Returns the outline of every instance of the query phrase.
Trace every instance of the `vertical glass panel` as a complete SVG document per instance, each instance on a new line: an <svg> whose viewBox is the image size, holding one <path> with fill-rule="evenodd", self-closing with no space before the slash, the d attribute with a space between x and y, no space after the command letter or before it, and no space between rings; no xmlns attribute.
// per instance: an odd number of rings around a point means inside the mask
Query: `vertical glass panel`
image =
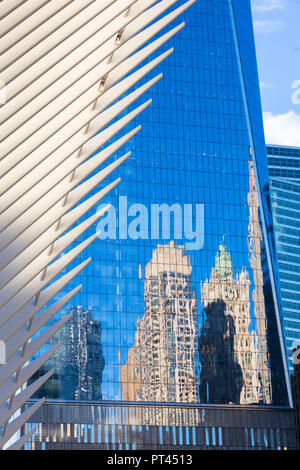
<svg viewBox="0 0 300 470"><path fill-rule="evenodd" d="M276 293L278 289L272 217L270 211L270 189L260 103L250 7L250 1L230 0L200 0L185 14L186 28L171 40L177 52L161 66L165 78L147 93L154 104L140 116L142 131L122 149L122 154L131 149L133 156L91 194L120 176L122 181L101 203L112 203L111 210L98 223L101 234L82 256L92 257L92 261L79 277L67 286L64 294L80 282L83 288L59 316L72 312L72 319L50 344L63 340L65 346L37 373L34 379L54 365L56 372L36 395L65 400L110 401L193 404L287 405L287 390L284 377L284 364L279 338ZM182 426L198 426L200 417L188 409L181 413L177 410L129 408L122 414L122 423L134 425L143 415L150 426L165 426L169 421L179 426L179 437L182 442ZM104 439L108 443L108 431L106 427ZM141 98L134 106L141 104L146 98ZM94 234L95 226L85 234ZM121 153L111 157L113 162Z"/></svg>

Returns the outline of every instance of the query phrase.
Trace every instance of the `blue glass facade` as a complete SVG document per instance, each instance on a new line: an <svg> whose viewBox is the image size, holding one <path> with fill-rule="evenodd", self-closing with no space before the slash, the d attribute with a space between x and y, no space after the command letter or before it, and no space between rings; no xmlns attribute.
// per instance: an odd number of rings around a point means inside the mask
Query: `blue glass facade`
<svg viewBox="0 0 300 470"><path fill-rule="evenodd" d="M289 395L280 310L277 301L279 282L275 253L267 163L262 120L250 4L250 0L200 0L185 15L186 27L173 42L176 52L161 68L165 76L150 93L154 103L141 117L142 131L121 153L132 150L132 157L117 171L123 182L106 198L113 206L108 216L100 221L101 236L82 256L82 260L91 255L92 262L73 284L82 283L82 291L72 300L72 304L90 312L92 319L101 325L101 396L103 401L120 401L186 403L289 405ZM49 381L48 398L53 398L51 380L60 380L58 375ZM59 399L68 399L62 386ZM86 236L95 231L94 226Z"/></svg>
<svg viewBox="0 0 300 470"><path fill-rule="evenodd" d="M281 289L282 303L290 372L293 373L293 368L292 352L295 347L300 344L300 228L300 148L287 147L271 145L267 147L269 172L270 176L271 195L277 252Z"/></svg>

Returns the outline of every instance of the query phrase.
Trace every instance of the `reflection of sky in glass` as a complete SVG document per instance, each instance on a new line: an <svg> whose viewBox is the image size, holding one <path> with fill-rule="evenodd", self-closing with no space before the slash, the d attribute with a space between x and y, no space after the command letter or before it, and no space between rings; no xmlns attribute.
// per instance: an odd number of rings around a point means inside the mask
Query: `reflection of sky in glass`
<svg viewBox="0 0 300 470"><path fill-rule="evenodd" d="M191 282L197 298L199 332L203 323L201 300L201 281L209 280L219 245L225 235L226 250L231 254L234 277L244 269L249 273L252 291L254 287L253 272L249 263L248 236L249 209L247 200L249 189L249 148L250 144L228 1L222 0L215 1L203 0L193 6L193 10L185 14L187 26L178 36L172 39L176 52L160 68L164 73L164 78L138 104L152 96L153 104L139 118L143 128L135 138L118 152L114 159L132 149L132 156L112 175L105 180L103 186L121 176L123 182L104 199L118 209L119 195L128 197L128 206L135 203L143 203L150 210L151 204L205 204L205 232L204 245L201 250L188 252L192 268ZM128 351L134 343L137 319L144 314L144 268L151 259L157 244L168 244L169 240L96 240L74 264L92 255L92 262L68 287L82 283L82 291L72 300L71 305L81 305L92 312L95 319L101 321L103 353L105 358L105 367L103 374L102 395L104 400L121 400L119 377L120 365L126 363ZM261 182L264 187L267 176L255 61L252 42L252 34L248 33L248 10L241 12L238 3L234 1L243 65L247 71L246 89L248 93L251 120L254 124L253 132ZM250 309L251 316L250 331L256 328L252 302ZM281 363L277 344L272 348L275 352L274 363ZM272 302L267 308L268 314L274 315ZM183 238L176 243L183 245L190 240ZM92 228L84 236L89 236L96 228ZM142 270L142 279L139 278L139 264ZM133 123L124 132L133 128Z"/></svg>

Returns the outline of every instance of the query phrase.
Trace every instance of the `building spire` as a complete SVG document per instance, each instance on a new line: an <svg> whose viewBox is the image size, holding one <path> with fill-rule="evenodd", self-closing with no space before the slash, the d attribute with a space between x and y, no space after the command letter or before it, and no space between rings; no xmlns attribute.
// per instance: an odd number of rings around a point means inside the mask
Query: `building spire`
<svg viewBox="0 0 300 470"><path fill-rule="evenodd" d="M219 249L215 258L215 270L218 275L219 275L221 280L232 279L233 277L233 270L231 257L230 253L226 251L225 238L226 235L224 233L223 237L222 242L219 246Z"/></svg>

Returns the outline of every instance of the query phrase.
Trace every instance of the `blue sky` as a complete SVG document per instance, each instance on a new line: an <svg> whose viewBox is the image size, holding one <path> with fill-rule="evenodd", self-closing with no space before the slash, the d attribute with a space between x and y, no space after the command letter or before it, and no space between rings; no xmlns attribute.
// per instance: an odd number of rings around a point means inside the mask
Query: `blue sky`
<svg viewBox="0 0 300 470"><path fill-rule="evenodd" d="M300 0L251 0L253 12L257 54L260 79L266 138L268 143L287 145L300 145Z"/></svg>

